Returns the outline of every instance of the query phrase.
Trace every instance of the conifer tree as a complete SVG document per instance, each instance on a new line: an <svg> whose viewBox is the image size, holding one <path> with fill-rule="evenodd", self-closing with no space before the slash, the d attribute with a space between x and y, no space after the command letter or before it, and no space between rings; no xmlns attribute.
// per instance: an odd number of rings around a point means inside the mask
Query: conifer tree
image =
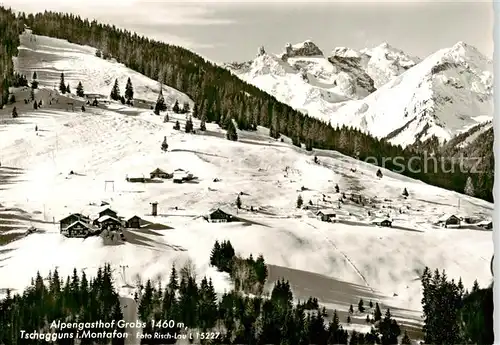
<svg viewBox="0 0 500 345"><path fill-rule="evenodd" d="M125 89L125 98L128 104L133 101L134 92L132 83L130 77L127 80L126 86Z"/></svg>
<svg viewBox="0 0 500 345"><path fill-rule="evenodd" d="M12 111L12 116L13 118L17 118L18 116L17 108L15 106Z"/></svg>
<svg viewBox="0 0 500 345"><path fill-rule="evenodd" d="M32 77L31 88L33 89L37 89L39 84L37 80L37 75L36 71L34 71Z"/></svg>
<svg viewBox="0 0 500 345"><path fill-rule="evenodd" d="M358 305L358 310L361 314L362 313L365 311L364 305L364 303L363 299L360 299Z"/></svg>
<svg viewBox="0 0 500 345"><path fill-rule="evenodd" d="M167 151L168 149L168 145L166 136L165 135L163 141L161 145L161 150L163 151Z"/></svg>
<svg viewBox="0 0 500 345"><path fill-rule="evenodd" d="M59 91L63 94L67 93L66 92L66 86L64 77L64 73L61 73L60 78Z"/></svg>
<svg viewBox="0 0 500 345"><path fill-rule="evenodd" d="M85 95L82 83L81 82L80 80L79 82L76 89L76 95L79 97L84 97Z"/></svg>
<svg viewBox="0 0 500 345"><path fill-rule="evenodd" d="M466 182L464 192L466 195L473 196L475 195L474 188L474 187L471 176L468 176Z"/></svg>
<svg viewBox="0 0 500 345"><path fill-rule="evenodd" d="M238 209L241 209L242 204L241 199L239 194L236 199L236 205Z"/></svg>
<svg viewBox="0 0 500 345"><path fill-rule="evenodd" d="M176 130L180 130L180 124L178 120L177 120L174 125L173 129Z"/></svg>
<svg viewBox="0 0 500 345"><path fill-rule="evenodd" d="M172 111L177 114L180 112L180 108L178 100L176 100L172 108Z"/></svg>
<svg viewBox="0 0 500 345"><path fill-rule="evenodd" d="M226 136L227 139L233 141L237 141L238 139L238 138L235 126L233 122L234 121L230 121L227 129Z"/></svg>
<svg viewBox="0 0 500 345"><path fill-rule="evenodd" d="M188 113L190 111L190 107L188 102L184 102L183 105L183 107L182 112L184 113Z"/></svg>
<svg viewBox="0 0 500 345"><path fill-rule="evenodd" d="M38 102L36 101L34 102L33 103L33 109L36 110L38 109Z"/></svg>
<svg viewBox="0 0 500 345"><path fill-rule="evenodd" d="M478 279L474 280L472 290L472 292L476 292L479 291L479 285L477 280Z"/></svg>
<svg viewBox="0 0 500 345"><path fill-rule="evenodd" d="M66 93L71 93L71 91L69 83L68 83L66 87Z"/></svg>
<svg viewBox="0 0 500 345"><path fill-rule="evenodd" d="M194 129L193 123L191 117L192 116L188 116L185 123L185 131L186 133L190 133L193 132L193 127Z"/></svg>
<svg viewBox="0 0 500 345"><path fill-rule="evenodd" d="M402 195L406 197L410 196L409 195L409 194L406 188L404 188Z"/></svg>
<svg viewBox="0 0 500 345"><path fill-rule="evenodd" d="M296 206L297 208L301 208L303 204L303 199L301 195L299 194L297 198Z"/></svg>
<svg viewBox="0 0 500 345"><path fill-rule="evenodd" d="M381 320L382 316L382 315L378 302L375 305L374 316L373 314L374 318L375 323L376 322Z"/></svg>
<svg viewBox="0 0 500 345"><path fill-rule="evenodd" d="M373 303L371 299L369 302L369 308L373 308Z"/></svg>
<svg viewBox="0 0 500 345"><path fill-rule="evenodd" d="M119 80L115 79L115 82L110 94L110 98L115 101L121 100L120 99L120 91L118 81Z"/></svg>
<svg viewBox="0 0 500 345"><path fill-rule="evenodd" d="M176 264L172 264L172 267L168 285L168 290L169 288L170 292L176 292L179 287L178 282L178 278L177 271L175 265Z"/></svg>
<svg viewBox="0 0 500 345"><path fill-rule="evenodd" d="M194 118L198 118L199 117L199 113L198 104L195 102L193 106L192 115Z"/></svg>
<svg viewBox="0 0 500 345"><path fill-rule="evenodd" d="M160 90L154 109L154 113L157 115L159 115L161 111L163 111L167 110L167 105L166 107L165 101L162 90L162 86L160 86Z"/></svg>
<svg viewBox="0 0 500 345"><path fill-rule="evenodd" d="M404 335L401 342L402 345L411 345L411 340L408 335L406 330L405 329Z"/></svg>

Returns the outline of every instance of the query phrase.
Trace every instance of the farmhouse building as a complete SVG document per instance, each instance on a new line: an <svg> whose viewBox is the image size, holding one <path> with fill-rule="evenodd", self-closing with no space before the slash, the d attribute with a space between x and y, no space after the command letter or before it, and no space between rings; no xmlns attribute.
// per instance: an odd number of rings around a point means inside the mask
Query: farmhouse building
<svg viewBox="0 0 500 345"><path fill-rule="evenodd" d="M102 208L100 212L98 213L99 217L100 218L106 215L107 215L113 218L118 218L117 213L108 206L104 206L106 207Z"/></svg>
<svg viewBox="0 0 500 345"><path fill-rule="evenodd" d="M387 218L381 219L383 218L379 218L372 221L372 225L373 224L380 226L387 227L392 227L392 220Z"/></svg>
<svg viewBox="0 0 500 345"><path fill-rule="evenodd" d="M325 222L331 222L335 217L336 219L336 213L332 210L326 209L324 209L317 212L316 215L319 219Z"/></svg>
<svg viewBox="0 0 500 345"><path fill-rule="evenodd" d="M479 222L476 225L482 228L489 230L491 230L493 226L492 225L492 221L488 221L487 220Z"/></svg>
<svg viewBox="0 0 500 345"><path fill-rule="evenodd" d="M188 178L188 172L182 169L175 169L173 173L173 182L176 183L182 183L182 182L187 180Z"/></svg>
<svg viewBox="0 0 500 345"><path fill-rule="evenodd" d="M90 218L79 213L73 213L75 214L71 214L64 218L60 220L60 230L62 231L67 228L70 224L72 224L77 221L81 221L85 223L90 223Z"/></svg>
<svg viewBox="0 0 500 345"><path fill-rule="evenodd" d="M139 217L135 215L126 220L125 225L128 228L133 228L137 229L140 228L142 219Z"/></svg>
<svg viewBox="0 0 500 345"><path fill-rule="evenodd" d="M102 229L118 230L123 226L122 222L118 219L109 215L104 215L99 218L98 218L96 222L98 226Z"/></svg>
<svg viewBox="0 0 500 345"><path fill-rule="evenodd" d="M94 233L96 231L95 230L91 225L80 220L78 220L70 224L60 232L67 237L86 237Z"/></svg>
<svg viewBox="0 0 500 345"><path fill-rule="evenodd" d="M230 214L223 211L219 208L218 208L209 213L209 215L205 219L209 222L215 223L224 222L231 222L235 220L235 218Z"/></svg>
<svg viewBox="0 0 500 345"><path fill-rule="evenodd" d="M146 181L145 177L129 177L127 174L126 179L127 182L136 183L145 183Z"/></svg>
<svg viewBox="0 0 500 345"><path fill-rule="evenodd" d="M459 217L455 215L451 214L452 215L446 214L445 213L438 221L438 223L446 228L449 226L456 226L460 227L461 221Z"/></svg>
<svg viewBox="0 0 500 345"><path fill-rule="evenodd" d="M173 174L170 174L164 171L159 168L157 168L150 173L150 177L151 179L156 178L168 179L173 177Z"/></svg>

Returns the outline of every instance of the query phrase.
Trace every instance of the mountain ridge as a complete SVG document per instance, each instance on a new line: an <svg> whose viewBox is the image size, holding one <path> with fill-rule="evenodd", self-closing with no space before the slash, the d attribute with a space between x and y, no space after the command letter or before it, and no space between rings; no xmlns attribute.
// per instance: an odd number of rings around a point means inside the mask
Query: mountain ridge
<svg viewBox="0 0 500 345"><path fill-rule="evenodd" d="M474 47L460 40L450 48L444 48L423 59L412 57L385 42L373 48L357 51L347 47L335 47L330 56L318 55L321 51L311 40L294 46L298 52L306 43L310 48L300 58L296 52L291 59L282 59L292 67L302 60L302 68L282 69L278 75L269 70L267 79L260 77L259 66L254 60L239 64L228 64L224 66L241 78L276 96L280 100L310 116L339 125L353 126L379 138L385 138L395 145L407 146L435 135L441 142L448 141L455 135L478 123L490 120L492 111L492 63ZM317 83L314 77L322 76L326 83ZM382 119L390 119L387 126Z"/></svg>

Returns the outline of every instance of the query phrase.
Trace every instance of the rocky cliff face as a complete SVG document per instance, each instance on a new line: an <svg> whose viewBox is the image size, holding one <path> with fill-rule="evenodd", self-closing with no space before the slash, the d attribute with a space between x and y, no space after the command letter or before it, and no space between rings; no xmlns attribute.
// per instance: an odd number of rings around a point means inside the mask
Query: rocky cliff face
<svg viewBox="0 0 500 345"><path fill-rule="evenodd" d="M311 41L307 40L305 42L293 45L289 43L285 46L285 53L282 54L282 58L285 62L288 58L299 57L312 57L323 56L323 52L318 48L318 46Z"/></svg>

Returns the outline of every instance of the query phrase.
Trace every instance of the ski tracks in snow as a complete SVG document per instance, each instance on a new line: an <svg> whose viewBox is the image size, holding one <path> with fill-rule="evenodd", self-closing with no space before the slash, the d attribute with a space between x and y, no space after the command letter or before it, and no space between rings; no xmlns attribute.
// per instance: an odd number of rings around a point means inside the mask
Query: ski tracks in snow
<svg viewBox="0 0 500 345"><path fill-rule="evenodd" d="M328 236L323 230L307 222L304 222L308 225L317 230L321 231L326 240L330 243L332 247L342 255L351 266L353 269L362 280L372 293L375 293L375 290L370 286L368 282L364 276L353 262L344 252L339 249L336 245Z"/></svg>

